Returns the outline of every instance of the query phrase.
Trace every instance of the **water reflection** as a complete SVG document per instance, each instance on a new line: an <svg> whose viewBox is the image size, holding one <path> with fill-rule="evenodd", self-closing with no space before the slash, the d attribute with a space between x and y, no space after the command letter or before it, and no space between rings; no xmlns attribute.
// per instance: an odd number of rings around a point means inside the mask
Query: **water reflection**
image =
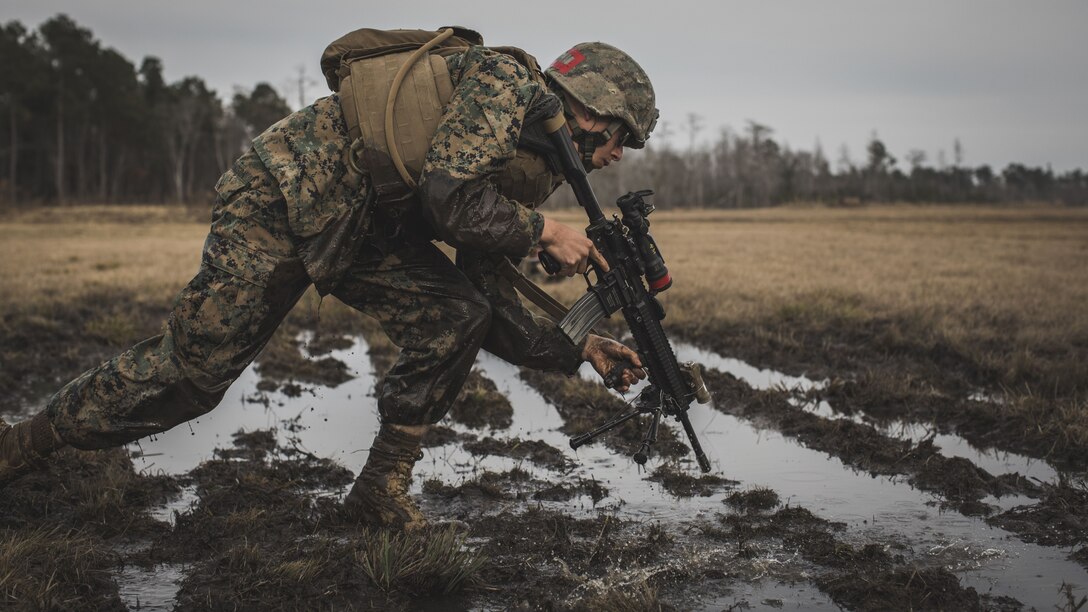
<svg viewBox="0 0 1088 612"><path fill-rule="evenodd" d="M773 431L759 430L710 406L693 406L688 413L718 474L742 482L741 487L765 486L777 490L789 505L802 506L827 519L845 522L851 527L846 536L857 541L900 539L916 552L960 572L965 582L981 591L1012 596L1039 609L1054 605L1058 587L1065 581L1083 590L1088 583L1086 570L1066 559L1064 550L1023 543L1006 531L989 527L981 520L938 511L934 497L895 479L859 473L832 456L805 448ZM295 398L276 392L260 395L256 390L258 378L251 368L236 382L219 408L194 423L141 442L140 468L181 474L210 457L215 446L230 446L230 435L240 429L276 428L283 443L297 445L318 456L333 458L354 471L361 468L378 425L373 389L374 383L363 339L356 339L350 348L330 354L354 369L355 378L335 388L318 387ZM657 484L646 480L647 471L598 443L574 451L569 448L558 412L517 376L517 368L483 352L476 364L510 400L515 410L511 427L493 435L537 439L556 447L576 461L577 467L565 479L594 478L609 489L609 496L595 506L586 495L569 502L540 502L573 514L591 515L604 506L623 517L679 523L725 511L723 491L709 497L674 499ZM426 450L426 458L420 463L414 485L416 494L424 480L434 477L454 486L486 470L507 470L518 465L540 479L556 480L560 475L523 461L501 457L474 457L456 443ZM820 385L815 381L760 369L681 344L677 354L730 372L756 387ZM789 588L770 584L747 590L771 599L795 600ZM1021 467L1014 455L1000 460L1011 467ZM652 470L660 461L652 458L647 467ZM460 432L471 431L459 425L451 425ZM827 603L817 597L811 605ZM596 380L591 370L582 375ZM698 470L689 459L688 470Z"/></svg>

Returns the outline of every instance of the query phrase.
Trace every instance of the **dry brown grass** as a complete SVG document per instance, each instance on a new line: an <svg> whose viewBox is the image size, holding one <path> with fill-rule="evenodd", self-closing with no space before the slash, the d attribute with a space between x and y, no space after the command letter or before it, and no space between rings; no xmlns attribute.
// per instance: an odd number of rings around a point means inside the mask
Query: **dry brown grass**
<svg viewBox="0 0 1088 612"><path fill-rule="evenodd" d="M807 370L821 376L863 377L870 368L879 368L875 380L897 377L914 380L915 394L935 386L961 394L976 386L1004 396L1004 404L992 406L997 419L1024 440L1007 437L1003 444L1072 456L1088 449L1088 210L1038 206L1015 209L975 206L941 207L890 205L847 210L800 206L746 211L689 211L658 213L651 217L652 230L674 275L676 285L661 297L668 312L667 323L697 342L780 369ZM568 303L584 290L581 282L553 285ZM583 227L585 217L576 211L562 214L562 219Z"/></svg>
<svg viewBox="0 0 1088 612"><path fill-rule="evenodd" d="M796 311L831 309L848 318L925 312L949 336L978 333L980 324L998 323L1011 342L1031 347L1068 334L1084 336L1088 327L1088 210L1049 208L1018 209L889 206L855 210L812 208L782 208L747 211L705 211L657 212L652 218L654 232L677 282L664 299L675 322L718 318L745 322ZM76 298L96 289L123 289L149 300L169 300L196 272L207 224L182 221L158 207L80 207L74 221L64 220L54 209L0 221L0 292L3 312L27 304ZM585 287L577 280L547 287L568 300L578 297ZM579 212L563 211L555 215L575 226L585 225ZM92 331L118 323L106 320L90 325Z"/></svg>
<svg viewBox="0 0 1088 612"><path fill-rule="evenodd" d="M1071 333L1088 338L1088 209L886 206L852 210L796 207L740 211L685 211L652 215L652 231L664 254L677 284L664 297L671 319L682 322L715 318L754 322L775 313L790 314L790 310L833 309L846 318L923 313L949 336L969 335L998 324L1013 343L1028 345L1043 344ZM573 298L584 289L577 283L567 283L562 292ZM563 221L585 225L576 213L563 213Z"/></svg>
<svg viewBox="0 0 1088 612"><path fill-rule="evenodd" d="M117 560L114 554L106 550L101 541L82 532L57 528L41 527L33 530L0 531L0 601L5 608L27 610L115 609L122 608L117 586L111 576Z"/></svg>
<svg viewBox="0 0 1088 612"><path fill-rule="evenodd" d="M871 355L900 351L930 362L938 370L948 365L937 358L948 354L969 373L981 373L969 384L1011 388L1034 397L1061 397L1074 408L1059 413L1082 415L1088 377L1088 210L1050 207L1005 208L888 205L846 210L799 206L746 211L661 211L652 216L653 231L677 282L663 298L673 328L712 339L720 328L727 343L746 333L748 342L810 353L813 361L844 367L833 359L844 345L867 345ZM175 292L196 272L207 224L187 221L193 214L150 207L92 207L29 213L0 220L0 316L49 331L61 319L52 313L59 306L117 292L139 302L128 307L92 309L78 332L113 346L147 329L148 324L134 325L129 314L141 304L167 308ZM319 311L322 329L358 328L358 316L334 300L325 300ZM569 304L584 292L584 283L578 279L546 286ZM314 320L317 300L310 294L291 320ZM581 211L558 211L553 215L579 228L586 224Z"/></svg>
<svg viewBox="0 0 1088 612"><path fill-rule="evenodd" d="M38 308L47 303L77 299L104 289L126 291L152 301L168 301L197 271L207 225L181 220L163 207L81 207L68 209L46 209L6 218L0 224L0 295L5 296L0 305L0 312Z"/></svg>

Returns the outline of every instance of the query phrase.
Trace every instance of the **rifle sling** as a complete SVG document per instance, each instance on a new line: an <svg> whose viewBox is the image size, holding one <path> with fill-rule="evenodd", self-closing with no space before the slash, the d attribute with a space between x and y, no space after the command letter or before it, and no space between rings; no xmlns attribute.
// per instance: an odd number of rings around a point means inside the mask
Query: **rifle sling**
<svg viewBox="0 0 1088 612"><path fill-rule="evenodd" d="M508 260L504 257L498 267L500 272L514 287L524 297L539 307L549 316L557 322L561 321L569 311L569 309L529 279ZM616 340L612 335L606 332L590 329L591 333L613 340Z"/></svg>

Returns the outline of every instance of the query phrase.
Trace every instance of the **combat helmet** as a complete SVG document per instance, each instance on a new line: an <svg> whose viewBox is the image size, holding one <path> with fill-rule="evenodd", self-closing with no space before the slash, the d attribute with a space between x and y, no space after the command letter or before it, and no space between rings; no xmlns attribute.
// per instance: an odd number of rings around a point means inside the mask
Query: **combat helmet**
<svg viewBox="0 0 1088 612"><path fill-rule="evenodd" d="M605 133L593 133L578 129L572 130L584 157L591 157L594 149L611 137L615 130L624 127L628 135L622 145L633 148L642 148L656 124L659 112L655 105L655 95L651 82L642 67L623 51L602 42L591 42L577 44L553 62L545 72L553 86L567 93L595 115L614 118L614 122Z"/></svg>

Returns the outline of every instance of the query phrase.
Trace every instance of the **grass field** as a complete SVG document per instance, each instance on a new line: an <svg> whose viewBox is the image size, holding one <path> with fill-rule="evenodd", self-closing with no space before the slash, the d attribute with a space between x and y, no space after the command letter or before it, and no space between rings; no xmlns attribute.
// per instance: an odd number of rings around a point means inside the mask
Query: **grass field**
<svg viewBox="0 0 1088 612"><path fill-rule="evenodd" d="M1088 223L1088 210L1060 208L927 207L890 205L855 209L792 207L746 211L661 211L652 216L653 230L677 282L664 297L670 327L691 340L769 366L835 378L864 379L878 387L927 386L958 394L973 390L1010 394L1002 409L1038 412L1046 432L1088 450L1083 397L1088 388ZM157 207L83 207L70 209L41 209L0 218L0 329L4 364L41 362L53 378L64 378L93 363L81 361L80 342L95 342L94 358L154 332L177 290L196 272L205 228L194 211ZM585 289L580 278L546 286L569 303ZM26 354L44 349L64 351L68 358L46 361ZM585 223L579 210L552 213L576 227ZM339 305L324 304L321 318L335 321ZM19 386L8 367L4 387ZM302 307L312 309L317 300L307 299Z"/></svg>
<svg viewBox="0 0 1088 612"><path fill-rule="evenodd" d="M1020 609L1020 602L971 588L976 564L995 593L1011 592L1031 607L1081 610L1088 469L1088 308L1088 211L1062 208L913 207L888 205L857 209L790 207L763 210L658 212L652 228L676 281L663 298L670 336L761 367L826 380L809 388L758 388L718 368L706 372L718 419L698 433L722 460L714 474L696 478L676 459L689 453L671 428L662 429L652 471L642 472L621 458L643 438L632 422L602 439L618 467L571 455L541 439L509 438L515 421L559 445L623 404L596 382L554 374L478 369L426 450L433 466L419 496L438 517L466 520L473 545L451 532L400 539L362 529L340 513L339 497L354 475L344 464L279 445L277 429L238 432L230 449L208 434L192 443L219 447L215 458L182 475L137 472L126 448L97 453L61 452L53 468L15 481L0 498L0 600L25 606L115 608L132 603L131 572L164 588L158 598L186 609L217 601L276 610L372 601L384 609L418 609L418 596L456 590L476 607L509 608L525 601L575 609L679 609L704 606L710 585L727 584L730 601L783 602L758 592L776 582L789 602L815 602L843 608ZM198 270L206 212L154 207L80 207L0 215L0 414L32 409L65 381L159 329L179 288ZM396 359L397 351L367 319L331 298L322 302L308 293L259 358L259 381L244 398L267 420L270 400L295 417L279 423L291 437L335 406L323 393L353 377L327 350L352 346L361 333L376 377ZM1064 472L1051 482L992 467L986 456L934 445L936 432L992 453L1045 459ZM668 489L668 506L703 510L631 522L620 515L656 498L622 490L628 476ZM148 512L186 494L193 500L168 524ZM585 291L581 279L543 285L569 303ZM518 461L511 470L479 472L479 453ZM797 477L798 455L820 468L813 488ZM924 426L925 439L896 434L895 422ZM537 429L536 418L550 409L562 427ZM578 210L553 214L578 228L585 224ZM1025 505L1009 509L990 504L1003 495ZM518 378L533 394L503 394ZM880 497L871 514L852 507ZM389 570L403 562L413 567L400 578ZM810 410L822 398L836 415ZM570 503L544 510L540 499ZM933 556L948 548L967 557ZM440 561L421 571L418 558ZM1032 542L1054 550L1022 549Z"/></svg>

